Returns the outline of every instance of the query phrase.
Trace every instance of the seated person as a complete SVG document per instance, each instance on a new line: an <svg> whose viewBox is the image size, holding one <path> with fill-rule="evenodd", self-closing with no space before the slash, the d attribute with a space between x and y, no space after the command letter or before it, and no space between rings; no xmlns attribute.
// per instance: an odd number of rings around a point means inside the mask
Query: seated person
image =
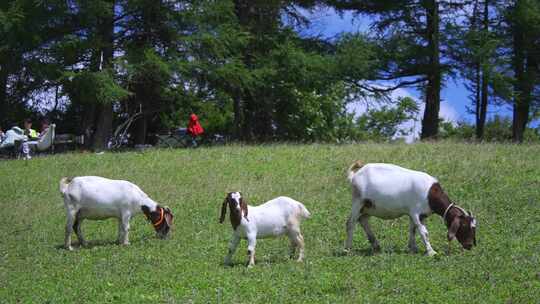
<svg viewBox="0 0 540 304"><path fill-rule="evenodd" d="M37 140L39 136L39 133L35 131L37 130L32 129L32 123L31 119L28 118L24 120L24 136L25 134L28 138L28 140Z"/></svg>
<svg viewBox="0 0 540 304"><path fill-rule="evenodd" d="M16 141L22 141L27 139L28 138L24 135L24 131L20 128L16 126L4 132L4 136L2 141L0 141L0 149L6 149L14 147Z"/></svg>
<svg viewBox="0 0 540 304"><path fill-rule="evenodd" d="M25 134L30 134L28 135L27 135L30 141L26 141L22 143L22 152L24 156L27 160L31 158L30 153L30 146L35 145L36 145L39 140L43 138L42 137L46 135L50 124L48 119L44 118L41 122L41 133L37 133L35 130L31 129L32 124L31 121L28 124L26 119L25 122ZM35 137L32 136L35 135Z"/></svg>
<svg viewBox="0 0 540 304"><path fill-rule="evenodd" d="M41 122L41 133L39 133L39 138L43 137L46 133L48 130L50 125L50 121L46 118L43 118Z"/></svg>

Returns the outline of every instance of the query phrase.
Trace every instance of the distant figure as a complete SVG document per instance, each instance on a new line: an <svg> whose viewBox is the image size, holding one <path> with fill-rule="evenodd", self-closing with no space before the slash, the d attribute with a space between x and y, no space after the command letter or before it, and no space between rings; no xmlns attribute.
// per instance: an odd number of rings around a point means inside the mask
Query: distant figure
<svg viewBox="0 0 540 304"><path fill-rule="evenodd" d="M41 122L41 132L39 134L40 139L47 131L49 127L50 123L50 121L46 118L44 118Z"/></svg>
<svg viewBox="0 0 540 304"><path fill-rule="evenodd" d="M28 140L35 140L39 137L39 133L36 130L32 129L32 120L28 118L26 119L25 119L23 123L24 129L24 136L25 134L28 138Z"/></svg>
<svg viewBox="0 0 540 304"><path fill-rule="evenodd" d="M204 133L204 130L200 124L197 115L192 113L190 116L190 121L189 121L187 130L188 134L192 137L192 142L194 147L198 146L197 145L196 138L197 137Z"/></svg>
<svg viewBox="0 0 540 304"><path fill-rule="evenodd" d="M16 141L22 141L26 140L27 137L24 135L24 131L20 128L16 126L14 126L14 127L6 131L4 135L3 139L0 143L0 149L10 148L14 146Z"/></svg>
<svg viewBox="0 0 540 304"><path fill-rule="evenodd" d="M31 129L32 124L30 120L29 119L25 120L25 136L28 132L28 134L32 134L32 130L35 134L35 136L30 135L26 135L29 137L29 141L24 141L22 144L22 153L25 159L31 159L30 152L31 152L30 145L35 145L47 132L49 128L50 123L48 119L44 118L41 122L41 133L37 133L35 130ZM27 125L27 121L29 121L29 122Z"/></svg>

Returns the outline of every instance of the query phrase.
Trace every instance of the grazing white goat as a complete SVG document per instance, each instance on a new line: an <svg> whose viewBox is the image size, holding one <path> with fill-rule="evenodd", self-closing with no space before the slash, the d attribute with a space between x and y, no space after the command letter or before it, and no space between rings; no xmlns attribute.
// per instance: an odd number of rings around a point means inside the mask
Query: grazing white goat
<svg viewBox="0 0 540 304"><path fill-rule="evenodd" d="M297 261L302 261L304 256L304 240L300 230L300 223L303 218L309 218L310 214L303 204L293 199L284 196L276 198L258 206L249 206L240 192L232 192L228 193L222 205L220 223L223 223L226 214L227 206L229 206L230 212L230 220L234 231L229 246L228 254L225 259L225 264L230 266L232 257L235 252L241 238L247 239L249 260L247 266L252 267L255 262L255 249L257 238L275 237L286 233L290 240L290 256L293 257L297 247L299 250L299 255Z"/></svg>
<svg viewBox="0 0 540 304"><path fill-rule="evenodd" d="M60 191L63 197L67 215L67 221L65 231L65 249L72 250L71 235L74 229L81 245L85 246L86 242L81 231L81 224L84 219L99 220L115 217L119 219L118 234L118 243L125 245L129 245L128 234L130 218L142 211L153 225L159 237L164 238L168 233L172 224L173 216L169 208L160 206L146 195L139 187L127 181L110 179L94 176L84 176L71 179L62 178L60 182Z"/></svg>
<svg viewBox="0 0 540 304"><path fill-rule="evenodd" d="M410 217L409 234L409 248L413 253L418 251L415 239L415 233L417 229L425 245L428 255L432 256L436 254L428 240L428 232L424 224L424 219L433 212L440 215L448 228L448 244L456 237L465 249L470 249L476 244L475 233L476 221L474 217L463 209L452 203L435 178L425 173L407 169L391 164L373 163L364 165L359 160L351 165L348 171L348 179L352 186L352 211L347 223L347 237L345 249L349 250L352 246L353 234L356 222L360 222L374 250L379 251L380 247L368 223L368 217L374 216L384 219L393 219L406 215Z"/></svg>

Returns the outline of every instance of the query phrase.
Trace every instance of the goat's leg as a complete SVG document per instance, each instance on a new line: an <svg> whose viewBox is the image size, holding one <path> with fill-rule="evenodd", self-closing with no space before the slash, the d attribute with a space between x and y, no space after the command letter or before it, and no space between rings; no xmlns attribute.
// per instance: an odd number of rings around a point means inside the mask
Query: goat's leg
<svg viewBox="0 0 540 304"><path fill-rule="evenodd" d="M247 235L248 245L248 251L249 259L247 267L250 268L254 266L255 262L255 249L257 240L256 239L256 234L249 234Z"/></svg>
<svg viewBox="0 0 540 304"><path fill-rule="evenodd" d="M228 248L228 253L226 257L225 256L224 264L227 265L231 265L232 263L232 257L234 254L237 248L240 241L240 237L235 233L234 233L231 240L230 240Z"/></svg>
<svg viewBox="0 0 540 304"><path fill-rule="evenodd" d="M123 236L122 222L120 218L118 219L117 236L117 240L116 242L119 246L122 242Z"/></svg>
<svg viewBox="0 0 540 304"><path fill-rule="evenodd" d="M78 212L76 216L75 221L73 227L73 229L75 232L79 241L80 245L85 247L87 244L86 240L85 240L81 230L81 226L84 219L80 216L80 212Z"/></svg>
<svg viewBox="0 0 540 304"><path fill-rule="evenodd" d="M352 243L354 231L357 222L360 216L360 213L363 206L363 203L360 197L356 195L353 190L352 208L350 216L346 224L347 236L347 238L345 244L345 250L347 251L351 249L352 247Z"/></svg>
<svg viewBox="0 0 540 304"><path fill-rule="evenodd" d="M416 226L412 219L410 219L409 228L409 242L408 246L411 253L416 253L418 252L418 248L416 242L415 236L416 232Z"/></svg>
<svg viewBox="0 0 540 304"><path fill-rule="evenodd" d="M300 231L299 227L295 226L290 226L289 229L288 235L290 242L290 259L294 258L294 255L297 247L299 250L299 255L297 261L301 263L304 257L304 239Z"/></svg>
<svg viewBox="0 0 540 304"><path fill-rule="evenodd" d="M411 214L410 217L414 224L415 224L416 228L421 236L422 239L426 247L427 255L429 256L433 256L437 253L433 249L429 241L428 235L428 231L424 224L421 222L418 214Z"/></svg>
<svg viewBox="0 0 540 304"><path fill-rule="evenodd" d="M379 244L376 238L369 225L368 218L369 220L369 215L361 215L359 219L359 221L364 230L367 237L372 247L375 252L380 252L381 249Z"/></svg>
<svg viewBox="0 0 540 304"><path fill-rule="evenodd" d="M298 262L302 262L304 257L304 240L303 235L299 232L297 236L297 241L296 239L298 250L299 248L299 255L297 260Z"/></svg>
<svg viewBox="0 0 540 304"><path fill-rule="evenodd" d="M65 228L65 236L64 245L65 249L72 251L73 249L71 245L71 235L73 231L73 228L76 216L76 211L69 209L68 209L66 213L67 217L67 220Z"/></svg>
<svg viewBox="0 0 540 304"><path fill-rule="evenodd" d="M124 245L129 245L129 235L128 237L130 225L129 222L131 217L130 214L123 214L119 223L119 229L118 240L119 244Z"/></svg>

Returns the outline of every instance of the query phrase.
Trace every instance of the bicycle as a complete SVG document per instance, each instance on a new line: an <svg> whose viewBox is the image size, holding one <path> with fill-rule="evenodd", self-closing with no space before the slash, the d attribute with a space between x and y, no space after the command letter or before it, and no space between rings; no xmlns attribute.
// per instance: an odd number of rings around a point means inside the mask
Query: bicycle
<svg viewBox="0 0 540 304"><path fill-rule="evenodd" d="M139 111L134 114L128 118L125 122L121 123L115 130L112 135L109 139L107 143L107 148L110 150L120 149L123 146L129 146L130 142L130 134L127 132L133 123L135 121L143 116L142 107L139 107Z"/></svg>

